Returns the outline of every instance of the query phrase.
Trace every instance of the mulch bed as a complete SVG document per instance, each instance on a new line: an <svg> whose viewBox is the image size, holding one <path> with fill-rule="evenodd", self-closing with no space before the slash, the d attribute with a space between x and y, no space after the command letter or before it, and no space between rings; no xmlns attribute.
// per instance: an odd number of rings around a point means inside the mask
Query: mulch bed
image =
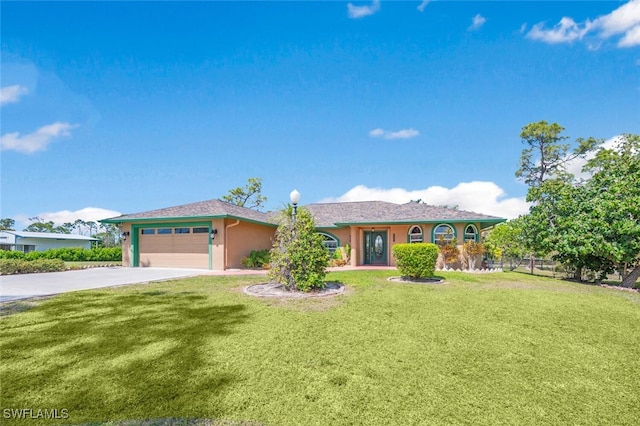
<svg viewBox="0 0 640 426"><path fill-rule="evenodd" d="M396 282L414 284L440 284L446 282L441 278L424 278L414 279L409 277L395 276L393 277L389 277L387 281Z"/></svg>
<svg viewBox="0 0 640 426"><path fill-rule="evenodd" d="M333 282L326 283L326 287L323 289L318 289L307 292L295 291L288 291L282 284L270 282L248 286L243 289L243 292L248 295L256 297L279 298L288 298L295 299L332 296L338 295L344 293L345 289L345 286L339 283Z"/></svg>

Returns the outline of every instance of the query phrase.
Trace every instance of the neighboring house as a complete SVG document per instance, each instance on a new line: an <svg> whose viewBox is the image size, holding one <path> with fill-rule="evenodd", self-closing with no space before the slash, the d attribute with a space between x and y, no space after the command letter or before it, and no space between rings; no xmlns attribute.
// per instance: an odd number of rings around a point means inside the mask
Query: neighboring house
<svg viewBox="0 0 640 426"><path fill-rule="evenodd" d="M80 248L91 249L93 241L99 241L98 239L80 235L38 232L18 231L1 230L0 233L0 250L19 251L26 253L33 251L45 251L50 249L69 248Z"/></svg>
<svg viewBox="0 0 640 426"><path fill-rule="evenodd" d="M123 266L183 267L222 270L242 267L242 259L249 255L251 251L270 248L277 226L277 213L265 213L241 207L218 200L211 200L122 216L99 221L119 225L123 233ZM436 242L456 239L460 244L471 239L479 242L481 230L507 220L498 217L417 203L397 204L379 201L315 204L304 206L313 214L318 232L324 236L325 244L330 251L349 245L351 251L350 261L352 266L367 265L396 265L390 251L394 244L410 242Z"/></svg>

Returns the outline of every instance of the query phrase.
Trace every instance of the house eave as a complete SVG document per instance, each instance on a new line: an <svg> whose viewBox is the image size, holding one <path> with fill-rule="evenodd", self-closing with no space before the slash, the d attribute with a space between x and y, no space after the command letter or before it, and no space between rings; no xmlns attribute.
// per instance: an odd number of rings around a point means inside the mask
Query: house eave
<svg viewBox="0 0 640 426"><path fill-rule="evenodd" d="M443 218L441 219L425 219L405 220L389 221L343 222L335 223L334 227L364 226L381 225L407 225L419 223L430 223L434 224L439 223L474 223L487 224L487 226L483 226L483 228L507 221L507 219L501 218L490 219L486 218L451 219ZM323 228L328 228L332 226L319 226Z"/></svg>
<svg viewBox="0 0 640 426"><path fill-rule="evenodd" d="M184 216L175 216L171 217L167 216L157 217L127 218L112 218L99 220L100 223L119 224L126 223L137 224L141 224L159 222L175 222L186 221L191 222L201 220L230 219L235 220L239 220L250 223L273 227L277 227L277 224L250 219L244 217L224 214L225 215Z"/></svg>

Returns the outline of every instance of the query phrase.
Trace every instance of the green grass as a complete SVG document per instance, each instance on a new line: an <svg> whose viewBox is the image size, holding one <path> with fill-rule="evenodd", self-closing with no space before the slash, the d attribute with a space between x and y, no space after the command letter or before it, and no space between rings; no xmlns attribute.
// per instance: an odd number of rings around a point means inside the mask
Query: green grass
<svg viewBox="0 0 640 426"><path fill-rule="evenodd" d="M264 277L204 277L60 295L17 310L0 320L0 408L67 409L70 417L59 424L252 424L284 425L399 424L637 424L640 411L640 294L514 273L479 274L443 273L446 284L422 285L392 283L386 280L394 271L332 272L327 278L347 284L348 292L336 298L286 301L249 298L240 291L243 286L264 281ZM3 420L3 424L38 424L40 420Z"/></svg>

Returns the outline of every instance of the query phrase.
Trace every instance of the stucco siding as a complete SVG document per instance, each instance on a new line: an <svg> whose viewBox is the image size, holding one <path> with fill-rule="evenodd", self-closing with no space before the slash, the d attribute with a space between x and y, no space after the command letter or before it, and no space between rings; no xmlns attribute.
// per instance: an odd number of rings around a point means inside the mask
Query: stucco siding
<svg viewBox="0 0 640 426"><path fill-rule="evenodd" d="M226 244L226 268L243 268L242 259L248 256L254 250L270 249L272 246L272 242L275 235L276 228L252 223L244 222L240 221L238 225L234 226L227 225L225 238ZM231 225L236 222L231 220L227 222Z"/></svg>

